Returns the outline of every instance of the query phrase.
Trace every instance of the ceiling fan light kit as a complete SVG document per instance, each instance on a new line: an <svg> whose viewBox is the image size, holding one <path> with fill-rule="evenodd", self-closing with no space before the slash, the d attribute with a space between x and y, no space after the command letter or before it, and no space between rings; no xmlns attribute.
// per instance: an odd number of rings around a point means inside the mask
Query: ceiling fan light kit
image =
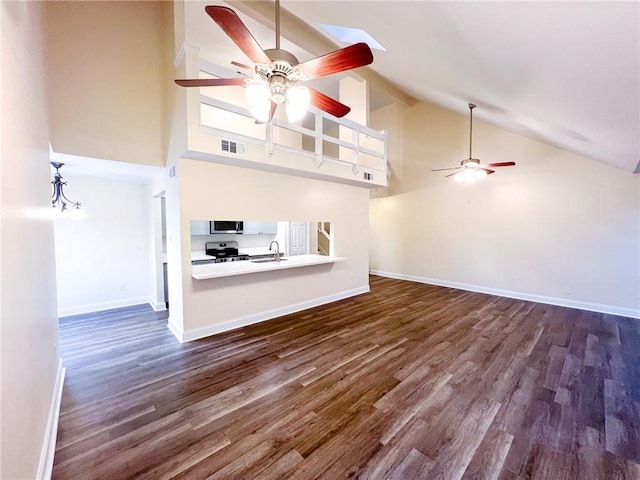
<svg viewBox="0 0 640 480"><path fill-rule="evenodd" d="M309 87L296 83L361 67L372 63L373 57L371 50L366 43L357 43L302 63L292 54L280 48L280 11L279 0L275 0L276 48L263 50L236 13L231 8L220 6L206 6L205 11L254 63L254 67L247 67L237 62L231 62L235 65L253 70L253 76L249 78L179 79L174 81L180 86L187 87L238 85L246 87L246 97L250 113L256 119L256 123L267 123L272 119L279 105L285 104L288 120L293 123L303 119L309 105L313 105L317 108L337 117L342 117L350 111L349 107Z"/></svg>
<svg viewBox="0 0 640 480"><path fill-rule="evenodd" d="M484 178L488 173L483 169L475 169L469 168L457 173L452 174L454 180L461 183L474 183Z"/></svg>
<svg viewBox="0 0 640 480"><path fill-rule="evenodd" d="M445 177L452 177L458 182L467 184L475 182L482 179L488 175L495 173L495 171L489 168L512 166L516 166L515 162L500 162L485 164L481 164L479 159L472 158L472 138L473 116L473 109L477 107L474 103L469 103L470 117L469 148L469 158L462 160L459 167L432 169L432 171L461 170L447 175Z"/></svg>
<svg viewBox="0 0 640 480"><path fill-rule="evenodd" d="M302 119L304 116L310 103L311 96L309 90L303 86L293 86L288 89L286 99L286 105L287 115L290 122L296 122Z"/></svg>

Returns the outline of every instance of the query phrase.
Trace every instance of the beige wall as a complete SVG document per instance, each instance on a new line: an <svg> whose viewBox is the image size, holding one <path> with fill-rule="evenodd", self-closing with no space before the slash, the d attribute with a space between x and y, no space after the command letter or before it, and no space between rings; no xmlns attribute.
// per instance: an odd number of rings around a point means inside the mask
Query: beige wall
<svg viewBox="0 0 640 480"><path fill-rule="evenodd" d="M172 3L148 1L142 2L61 2L47 2L47 64L49 77L51 138L54 151L63 153L152 165L164 166L163 132L167 129L165 101L166 83L171 82L167 61L173 61L172 56L165 53L172 43Z"/></svg>
<svg viewBox="0 0 640 480"><path fill-rule="evenodd" d="M432 168L452 167L468 156L468 118L426 103L420 103L404 112L404 154L401 178L392 177L392 195L371 200L370 219L371 270L427 281L511 295L629 315L640 315L640 258L638 247L640 240L640 176L627 173L474 120L474 156L485 162L517 161L517 166L499 169L481 183L465 186L445 178L446 172L430 172Z"/></svg>
<svg viewBox="0 0 640 480"><path fill-rule="evenodd" d="M404 108L396 103L392 103L384 107L378 109L370 113L371 128L378 130L385 130L387 134L387 166L388 186L372 190L371 198L375 198L392 194L403 184L404 132Z"/></svg>
<svg viewBox="0 0 640 480"><path fill-rule="evenodd" d="M168 218L168 233L175 239L177 228L182 242L169 241L168 250L169 269L176 264L176 258L183 265L180 272L169 272L173 279L178 274L184 290L183 299L176 299L176 305L183 304L183 309L174 308L174 292L170 291L170 322L181 326L186 331L226 324L235 320L359 289L368 289L368 191L362 188L185 159L180 159L177 180L169 180L169 184L179 184L180 224L176 225L177 215ZM204 218L256 218L314 222L319 219L332 222L335 235L335 256L345 257L347 261L328 266L306 267L270 273L194 281L191 276L190 253L190 221ZM167 204L176 204L171 197L173 186L167 186Z"/></svg>
<svg viewBox="0 0 640 480"><path fill-rule="evenodd" d="M50 183L47 120L45 97L47 86L44 75L42 44L43 38L43 4L38 2L0 2L2 70L2 126L0 203L2 209L0 235L0 257L1 394L0 479L36 479L41 452L43 448L58 366L55 263L53 226L50 217Z"/></svg>

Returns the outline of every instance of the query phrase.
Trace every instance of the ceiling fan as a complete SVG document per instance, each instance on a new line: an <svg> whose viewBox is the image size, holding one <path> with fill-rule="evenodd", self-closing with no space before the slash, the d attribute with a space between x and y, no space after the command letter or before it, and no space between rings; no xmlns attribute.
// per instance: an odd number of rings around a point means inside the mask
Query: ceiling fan
<svg viewBox="0 0 640 480"><path fill-rule="evenodd" d="M294 122L300 120L306 112L306 107L310 104L336 117L342 117L350 111L349 107L318 91L306 86L301 85L297 82L322 77L367 65L373 62L373 55L367 43L357 43L301 63L293 54L280 48L280 21L279 0L275 0L276 48L263 50L236 13L232 9L222 6L205 6L206 12L254 63L252 78L179 79L174 81L179 85L185 87L218 86L240 85L246 87L246 95L252 116L256 119L256 123L269 123L279 104L285 104L289 121ZM250 68L236 62L232 62L235 66Z"/></svg>
<svg viewBox="0 0 640 480"><path fill-rule="evenodd" d="M460 166L447 168L433 169L430 171L461 170L459 172L455 172L445 176L449 177L453 176L455 180L467 183L471 183L487 175L495 173L495 171L490 168L511 166L515 166L516 162L501 162L485 164L481 164L479 159L472 158L472 133L473 109L477 107L473 103L469 103L470 115L469 158L461 161Z"/></svg>

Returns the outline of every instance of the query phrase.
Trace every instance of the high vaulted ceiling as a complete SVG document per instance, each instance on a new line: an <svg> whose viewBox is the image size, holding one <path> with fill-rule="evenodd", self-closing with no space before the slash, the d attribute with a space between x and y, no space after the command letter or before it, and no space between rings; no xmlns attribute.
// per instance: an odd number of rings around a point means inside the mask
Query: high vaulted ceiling
<svg viewBox="0 0 640 480"><path fill-rule="evenodd" d="M468 114L468 102L477 103L474 118L631 172L638 172L640 159L640 2L521 2L348 1L316 1L282 0L282 37L310 53L297 56L302 61L328 51L329 41L319 24L330 24L364 29L385 47L386 51L374 50L374 63L369 67L373 89L384 93L382 77L400 89L400 93L388 90L391 96L408 105L412 99L429 101L463 114ZM238 12L263 48L273 48L273 33L255 26L258 22L273 26L273 1L227 1ZM217 48L234 52L230 59L247 61L234 44L221 40ZM218 28L210 19L212 32Z"/></svg>

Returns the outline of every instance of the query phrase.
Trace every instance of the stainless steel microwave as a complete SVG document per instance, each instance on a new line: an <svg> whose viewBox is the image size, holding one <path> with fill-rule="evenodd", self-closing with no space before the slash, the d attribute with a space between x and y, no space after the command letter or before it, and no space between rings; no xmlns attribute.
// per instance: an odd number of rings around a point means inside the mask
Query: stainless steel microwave
<svg viewBox="0 0 640 480"><path fill-rule="evenodd" d="M210 221L210 233L213 234L243 234L243 221L229 220L222 220L220 221Z"/></svg>

